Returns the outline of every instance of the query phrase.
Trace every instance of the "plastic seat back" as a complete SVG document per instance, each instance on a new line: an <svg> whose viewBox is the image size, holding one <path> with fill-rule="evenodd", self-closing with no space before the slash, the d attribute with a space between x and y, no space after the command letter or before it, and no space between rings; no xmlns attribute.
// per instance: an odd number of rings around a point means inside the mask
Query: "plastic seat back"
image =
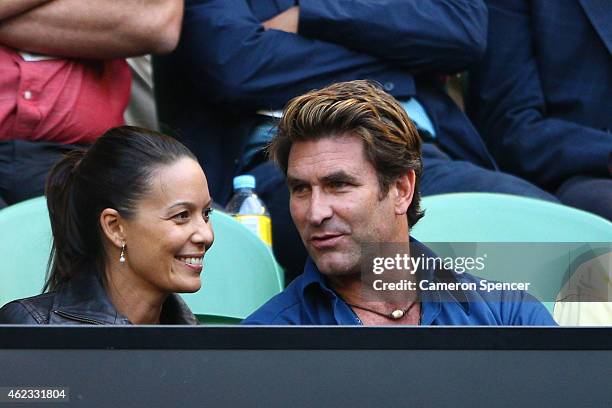
<svg viewBox="0 0 612 408"><path fill-rule="evenodd" d="M472 250L470 255L487 253L487 270L476 274L483 278L509 282L530 282L540 290L536 294L551 311L556 297L577 266L586 260L594 258L611 249L612 237L612 223L595 215L569 207L540 200L503 194L481 193L455 193L423 197L422 204L426 214L411 231L411 235L420 241L428 244L440 257L463 255ZM521 244L506 244L502 243L525 243ZM456 243L473 243L465 245Z"/></svg>
<svg viewBox="0 0 612 408"><path fill-rule="evenodd" d="M51 247L51 230L45 198L39 197L16 204L0 211L0 306L15 299L33 296L41 293L44 284L46 269Z"/></svg>
<svg viewBox="0 0 612 408"><path fill-rule="evenodd" d="M215 237L214 244L204 258L204 268L202 274L202 289L195 293L182 295L194 313L199 315L200 321L210 323L233 323L245 318L273 296L282 291L284 284L284 276L271 251L258 237L228 215L214 210L212 220Z"/></svg>

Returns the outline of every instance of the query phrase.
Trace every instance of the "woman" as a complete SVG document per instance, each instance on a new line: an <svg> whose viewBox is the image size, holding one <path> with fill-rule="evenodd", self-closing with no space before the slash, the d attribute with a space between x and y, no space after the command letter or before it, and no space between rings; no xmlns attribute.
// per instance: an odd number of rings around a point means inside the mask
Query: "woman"
<svg viewBox="0 0 612 408"><path fill-rule="evenodd" d="M201 287L202 258L213 242L214 236L210 223L211 201L205 176L193 154L175 139L155 132L133 127L121 127L110 130L95 142L87 152L73 151L56 164L47 178L46 193L53 236L53 244L47 281L41 295L11 302L0 309L0 323L11 324L196 324L196 319L176 292L195 292Z"/></svg>

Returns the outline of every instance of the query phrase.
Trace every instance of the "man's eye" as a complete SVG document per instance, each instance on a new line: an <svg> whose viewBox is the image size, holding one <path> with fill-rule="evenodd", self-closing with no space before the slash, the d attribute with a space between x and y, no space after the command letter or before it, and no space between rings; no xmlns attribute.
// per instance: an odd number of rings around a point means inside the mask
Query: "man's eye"
<svg viewBox="0 0 612 408"><path fill-rule="evenodd" d="M213 209L209 207L210 208L206 208L203 212L203 217L206 222L209 222L211 214L212 214L213 210Z"/></svg>
<svg viewBox="0 0 612 408"><path fill-rule="evenodd" d="M349 183L348 183L344 181L334 181L330 183L330 186L337 189L342 188L349 186Z"/></svg>
<svg viewBox="0 0 612 408"><path fill-rule="evenodd" d="M295 185L291 187L291 192L295 194L301 193L305 191L307 187L304 185Z"/></svg>

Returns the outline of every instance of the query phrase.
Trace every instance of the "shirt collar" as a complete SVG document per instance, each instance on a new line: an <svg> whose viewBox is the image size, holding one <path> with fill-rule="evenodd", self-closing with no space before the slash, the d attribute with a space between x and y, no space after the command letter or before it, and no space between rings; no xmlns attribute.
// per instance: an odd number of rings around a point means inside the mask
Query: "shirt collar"
<svg viewBox="0 0 612 408"><path fill-rule="evenodd" d="M328 286L325 276L320 272L312 259L308 257L304 268L304 272L301 281L299 291L303 301L312 309L316 300L309 296L310 288L314 286L318 291L317 296L321 295L329 301L329 306L338 325L360 324L355 314L339 295ZM471 312L467 295L464 290L460 289L456 291L421 291L422 325L430 325L439 314L445 302L453 302L459 305L467 315ZM430 281L445 282L458 282L455 272L443 269L436 269L430 268L418 270L419 280L426 279ZM438 257L433 251L417 240L410 236L411 250L422 253L426 257Z"/></svg>

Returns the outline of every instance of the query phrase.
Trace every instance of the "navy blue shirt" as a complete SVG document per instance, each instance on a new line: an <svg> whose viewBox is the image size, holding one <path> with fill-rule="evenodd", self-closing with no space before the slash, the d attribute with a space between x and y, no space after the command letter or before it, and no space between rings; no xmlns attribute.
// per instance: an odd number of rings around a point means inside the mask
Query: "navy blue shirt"
<svg viewBox="0 0 612 408"><path fill-rule="evenodd" d="M523 291L498 291L494 293L477 290L459 290L453 291L421 291L421 325L529 325L548 326L556 324L547 309L531 295ZM358 325L362 324L358 317L339 295L328 286L326 280L312 260L308 257L303 274L298 277L281 293L277 295L244 320L242 324L283 325ZM481 279L466 273L460 274L444 270L421 270L418 278L436 282L447 281L474 282L479 289ZM436 256L428 248L420 244L424 252L429 256Z"/></svg>

